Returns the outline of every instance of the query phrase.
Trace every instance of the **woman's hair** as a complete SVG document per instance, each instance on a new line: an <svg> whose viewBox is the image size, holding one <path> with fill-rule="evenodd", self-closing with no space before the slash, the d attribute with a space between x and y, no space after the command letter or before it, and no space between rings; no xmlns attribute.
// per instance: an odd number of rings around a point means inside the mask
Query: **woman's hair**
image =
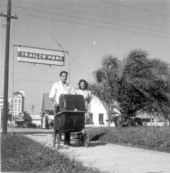
<svg viewBox="0 0 170 173"><path fill-rule="evenodd" d="M89 84L88 83L86 80L82 79L80 79L78 83L79 89L81 89L81 85L80 87L81 82L84 82L85 84L85 89L88 89Z"/></svg>

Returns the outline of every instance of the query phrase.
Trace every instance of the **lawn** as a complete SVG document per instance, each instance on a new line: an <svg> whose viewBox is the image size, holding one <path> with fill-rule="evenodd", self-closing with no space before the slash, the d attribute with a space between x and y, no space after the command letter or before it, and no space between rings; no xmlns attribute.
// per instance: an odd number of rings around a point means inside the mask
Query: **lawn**
<svg viewBox="0 0 170 173"><path fill-rule="evenodd" d="M65 172L73 173L77 172L78 173L102 173L98 170L93 168L88 168L84 166L79 162L74 159L70 159L65 155L60 153L55 149L50 148L45 146L45 144L40 144L24 136L20 135L1 135L1 171L4 172L36 172L34 173L41 172L45 173L47 172L54 173L52 172L67 173ZM94 128L86 128L91 141L99 140L110 143L128 146L141 148L160 151L170 153L170 127L151 127L129 128L131 127L125 128L117 128L109 127L111 128L102 127Z"/></svg>
<svg viewBox="0 0 170 173"><path fill-rule="evenodd" d="M136 127L116 128L112 127L108 128L102 127L98 127L100 128L88 128L87 131L89 135L91 140L99 140L110 143L123 145L141 148L160 151L170 153L170 127L140 127L136 128Z"/></svg>
<svg viewBox="0 0 170 173"><path fill-rule="evenodd" d="M46 172L51 173L55 172L56 173L89 173L100 173L102 172L98 170L93 168L88 168L84 166L79 162L74 159L69 159L66 155L59 153L56 149L52 149L41 144L37 143L29 138L26 137L21 135L2 135L1 138L1 172L35 172L35 173L39 172L46 173Z"/></svg>

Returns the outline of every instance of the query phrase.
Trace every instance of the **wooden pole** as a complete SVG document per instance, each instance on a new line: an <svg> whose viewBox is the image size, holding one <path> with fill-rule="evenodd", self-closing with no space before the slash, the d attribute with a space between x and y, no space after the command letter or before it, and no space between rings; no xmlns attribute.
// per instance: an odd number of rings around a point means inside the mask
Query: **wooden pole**
<svg viewBox="0 0 170 173"><path fill-rule="evenodd" d="M4 94L3 111L3 134L7 134L7 125L8 109L8 84L9 68L9 59L10 43L10 24L11 18L18 18L16 17L11 16L11 0L8 0L7 13L7 15L0 14L0 16L6 17L7 18L6 31L6 41L5 52L5 56L4 73Z"/></svg>

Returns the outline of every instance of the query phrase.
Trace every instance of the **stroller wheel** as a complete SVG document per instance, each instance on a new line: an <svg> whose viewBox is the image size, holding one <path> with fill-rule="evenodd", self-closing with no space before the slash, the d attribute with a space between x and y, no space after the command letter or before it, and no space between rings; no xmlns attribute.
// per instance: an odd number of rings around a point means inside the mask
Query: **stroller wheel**
<svg viewBox="0 0 170 173"><path fill-rule="evenodd" d="M52 139L53 141L53 147L55 147L55 144L57 144L57 148L58 150L60 146L61 134L57 131L54 135L54 139ZM57 142L56 142L56 138L57 138Z"/></svg>
<svg viewBox="0 0 170 173"><path fill-rule="evenodd" d="M88 135L87 134L86 132L84 135L84 143L85 147L89 147L90 141L90 139Z"/></svg>
<svg viewBox="0 0 170 173"><path fill-rule="evenodd" d="M61 136L59 132L57 134L57 149L59 149L60 145Z"/></svg>
<svg viewBox="0 0 170 173"><path fill-rule="evenodd" d="M78 135L79 145L83 145L84 140L83 135L82 133L78 133Z"/></svg>
<svg viewBox="0 0 170 173"><path fill-rule="evenodd" d="M88 148L90 143L90 142L89 138L86 138L85 141L85 147Z"/></svg>

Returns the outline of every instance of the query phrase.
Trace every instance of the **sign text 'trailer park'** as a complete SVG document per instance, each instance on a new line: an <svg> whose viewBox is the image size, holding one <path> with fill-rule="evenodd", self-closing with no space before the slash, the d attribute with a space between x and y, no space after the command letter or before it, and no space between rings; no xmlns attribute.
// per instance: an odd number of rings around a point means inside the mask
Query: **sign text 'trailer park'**
<svg viewBox="0 0 170 173"><path fill-rule="evenodd" d="M44 64L49 65L64 66L65 56L64 52L56 50L44 49L40 48L36 48L23 46L19 46L18 49L18 53L17 60L20 62L25 62L37 64Z"/></svg>

